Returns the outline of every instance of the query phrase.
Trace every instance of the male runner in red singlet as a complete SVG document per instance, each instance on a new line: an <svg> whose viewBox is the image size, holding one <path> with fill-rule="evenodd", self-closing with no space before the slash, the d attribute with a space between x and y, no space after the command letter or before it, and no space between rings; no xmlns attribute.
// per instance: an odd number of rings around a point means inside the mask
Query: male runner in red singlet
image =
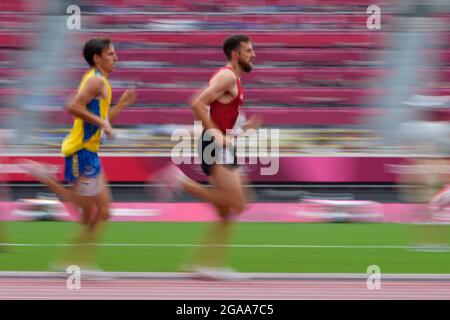
<svg viewBox="0 0 450 320"><path fill-rule="evenodd" d="M228 61L227 65L219 70L211 79L208 86L195 98L191 105L196 118L201 121L204 129L199 146L201 150L202 170L208 177L212 188L208 188L187 178L178 168L173 165L158 175L158 179L173 190L180 187L194 196L210 203L214 206L220 218L209 231L202 244L194 256L190 270L207 277L226 279L237 279L241 276L224 268L226 246L229 242L233 216L242 212L246 205L246 197L242 183L243 176L237 170L236 152L230 137L226 135L229 130L255 128L260 127L260 118L252 117L247 123L241 109L243 102L243 90L241 84L241 77L243 73L249 73L253 67L252 62L255 56L250 38L243 35L235 35L226 39L223 44L223 49Z"/></svg>

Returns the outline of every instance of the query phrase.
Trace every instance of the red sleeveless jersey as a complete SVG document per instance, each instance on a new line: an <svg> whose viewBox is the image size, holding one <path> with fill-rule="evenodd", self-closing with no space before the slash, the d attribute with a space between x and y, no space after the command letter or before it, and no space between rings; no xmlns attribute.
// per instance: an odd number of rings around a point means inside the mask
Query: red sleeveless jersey
<svg viewBox="0 0 450 320"><path fill-rule="evenodd" d="M210 117L222 132L224 134L226 134L226 130L233 128L238 117L240 108L243 104L243 92L240 79L236 75L237 81L238 93L235 99L230 102L225 104L220 102L217 100L213 101L210 105ZM219 71L223 69L230 69L234 72L232 68L227 66L228 67L221 68Z"/></svg>

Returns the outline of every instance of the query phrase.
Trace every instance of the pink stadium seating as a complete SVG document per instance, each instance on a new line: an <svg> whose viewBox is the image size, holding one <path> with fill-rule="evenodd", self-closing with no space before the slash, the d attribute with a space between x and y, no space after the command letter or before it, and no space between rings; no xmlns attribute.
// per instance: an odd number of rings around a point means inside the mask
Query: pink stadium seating
<svg viewBox="0 0 450 320"><path fill-rule="evenodd" d="M246 89L244 94L246 105L256 105L285 104L294 106L299 104L303 105L308 104L329 104L333 103L339 105L361 105L373 98L386 94L387 91L382 89L338 88L322 88L312 87L310 88L256 88ZM156 89L152 88L146 89L137 89L139 97L137 103L144 104L186 105L197 89L190 89L166 88ZM0 100L20 94L26 94L23 89L13 88L0 88ZM418 93L440 96L446 96L450 95L450 88L439 89L419 90ZM46 93L59 95L62 97L68 97L74 93L75 89L51 89ZM113 97L116 99L124 92L125 88L116 88L113 93Z"/></svg>
<svg viewBox="0 0 450 320"><path fill-rule="evenodd" d="M354 46L359 47L378 47L382 46L383 42L384 33L357 32L343 33L320 32L247 32L255 44L262 47L268 46L273 47L342 47ZM118 32L109 35L112 40L117 43L156 45L172 47L188 46L205 47L213 47L217 48L229 34L228 32L191 32L187 33L179 32L140 32L136 33L126 32ZM32 46L33 34L24 32L0 32L0 47L17 48L26 48ZM87 32L77 36L78 41L83 42L92 37L98 36L98 33L89 33Z"/></svg>
<svg viewBox="0 0 450 320"><path fill-rule="evenodd" d="M275 124L320 124L327 125L356 123L364 117L377 113L366 104L387 91L378 85L391 72L381 59L391 46L389 28L374 32L365 30L366 13L360 0L215 0L205 2L190 0L137 0L132 3L124 0L98 0L89 5L89 10L114 9L120 14L91 16L90 21L102 27L113 27L140 25L172 20L194 20L206 23L224 24L232 17L234 23L244 22L255 27L252 31L242 31L251 36L256 51L255 68L253 72L244 76L245 106L252 112L260 110ZM168 32L145 30L137 32L118 30L106 33L115 43L119 58L118 69L110 76L115 100L124 91L127 84L135 84L140 95L136 106L125 113L122 124L135 124L145 120L152 124L169 118L179 124L189 118L188 101L197 88L201 87L225 61L221 46L223 39L235 30L210 30L178 32ZM32 0L0 1L0 78L6 86L0 82L0 101L3 107L14 101L13 96L29 94L14 84L14 80L30 75L31 71L22 69L17 52L35 45L36 33L27 28L19 29L29 23L29 16L21 13L28 12ZM436 82L418 88L418 93L438 95L450 95L450 49L443 47L426 52L436 60L437 56L445 65L425 70L419 67L418 71L430 73ZM49 88L48 93L64 98L75 91L75 87L85 69L81 55L71 55L68 60L72 68L61 68L63 82L60 88ZM75 46L68 49L78 52L86 39L100 34L87 32L71 34L70 42ZM132 8L143 8L148 12L164 11L164 14L129 14ZM450 32L445 32L435 43L448 43ZM282 12L283 6L300 8L296 14ZM260 11L279 4L280 10L265 14ZM377 5L395 5L393 0L380 0ZM387 12L383 17L383 22L389 25L392 16ZM310 14L311 10L318 7L324 8L321 14ZM258 13L241 13L243 6ZM201 13L217 9L219 14L207 15ZM10 108L0 108L0 114L8 114ZM347 27L359 26L344 32L339 26ZM285 28L289 24L296 24L299 28ZM63 119L71 119L62 109ZM438 115L445 118L449 114L443 111ZM332 30L321 30L318 26L324 26ZM450 21L450 14L442 15Z"/></svg>

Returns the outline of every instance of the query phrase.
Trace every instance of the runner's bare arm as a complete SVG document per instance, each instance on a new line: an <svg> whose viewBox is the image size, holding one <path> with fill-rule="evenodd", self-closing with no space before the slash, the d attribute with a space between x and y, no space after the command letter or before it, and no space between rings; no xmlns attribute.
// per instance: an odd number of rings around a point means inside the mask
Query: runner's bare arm
<svg viewBox="0 0 450 320"><path fill-rule="evenodd" d="M205 130L212 129L218 129L217 125L209 118L207 111L207 107L213 102L219 98L224 94L232 89L236 84L237 80L232 71L224 70L215 76L207 88L206 88L196 97L191 106L196 118L201 121Z"/></svg>
<svg viewBox="0 0 450 320"><path fill-rule="evenodd" d="M254 115L243 125L242 129L245 131L248 129L254 129L256 130L260 128L263 122L263 119L261 115L257 114L258 115Z"/></svg>
<svg viewBox="0 0 450 320"><path fill-rule="evenodd" d="M109 115L108 117L110 122L113 122L114 120L121 111L126 107L134 103L137 97L137 92L133 89L127 89L121 96L119 100L115 106L110 110Z"/></svg>
<svg viewBox="0 0 450 320"><path fill-rule="evenodd" d="M67 106L69 112L76 117L80 118L86 122L100 126L102 128L110 125L100 117L92 113L87 110L87 104L93 99L101 95L103 91L104 86L104 82L101 78L97 77L93 77L88 79L84 87Z"/></svg>

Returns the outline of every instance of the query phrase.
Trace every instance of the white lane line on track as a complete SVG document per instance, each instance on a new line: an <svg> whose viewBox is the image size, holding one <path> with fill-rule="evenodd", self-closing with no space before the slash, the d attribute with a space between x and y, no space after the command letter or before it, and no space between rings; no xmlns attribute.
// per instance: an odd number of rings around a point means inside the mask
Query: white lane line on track
<svg viewBox="0 0 450 320"><path fill-rule="evenodd" d="M145 243L147 244L139 243L100 243L96 246L107 247L223 247L246 248L299 248L299 249L303 248L307 249L311 248L324 249L413 249L413 246L397 245L321 245L287 245L279 244L281 245L267 244L242 244L220 245L211 245L189 244L170 244L164 243L160 244L154 243ZM76 245L74 244L50 243L2 243L3 246L18 247L67 247L91 245L93 244Z"/></svg>

